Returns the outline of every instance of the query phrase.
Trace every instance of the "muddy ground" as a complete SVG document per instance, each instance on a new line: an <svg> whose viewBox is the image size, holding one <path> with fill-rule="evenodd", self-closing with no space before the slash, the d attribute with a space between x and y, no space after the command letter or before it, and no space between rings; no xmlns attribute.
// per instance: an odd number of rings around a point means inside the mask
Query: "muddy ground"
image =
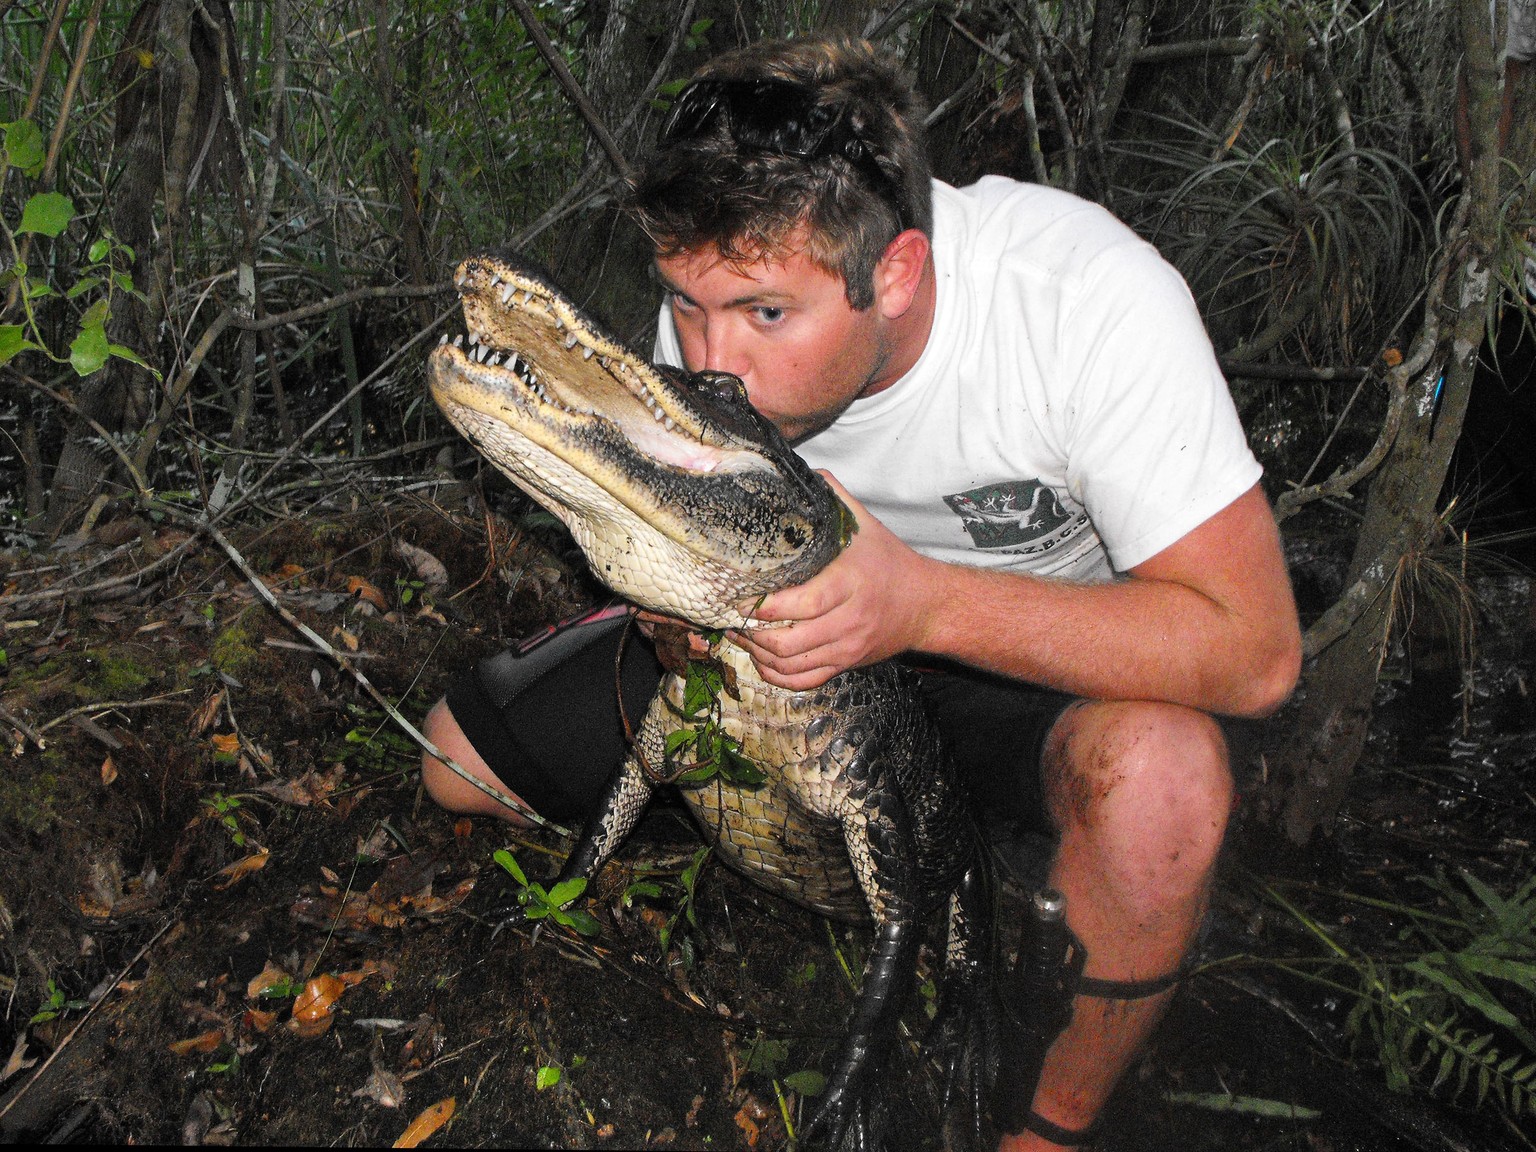
<svg viewBox="0 0 1536 1152"><path fill-rule="evenodd" d="M5 760L0 782L0 1134L6 1141L383 1145L414 1129L440 1146L782 1148L815 1103L803 1097L835 1050L869 934L787 906L707 862L686 901L685 875L699 842L678 809L659 806L583 905L602 925L590 942L565 931L491 930L516 887L491 854L506 847L535 881L557 870L562 840L446 816L421 795L412 748L359 686L270 609L216 545L171 526L123 516L80 547L0 560ZM1433 647L1388 669L1381 714L1351 807L1332 841L1304 857L1278 850L1256 822L1240 821L1199 961L1148 1053L1115 1099L1103 1149L1529 1149L1516 1124L1453 1077L1438 1091L1390 1092L1377 1058L1345 1037L1349 998L1318 991L1319 938L1275 902L1278 893L1349 949L1390 951L1401 943L1402 920L1360 898L1450 908L1433 874L1465 867L1507 895L1536 869L1536 674L1524 577L1494 579L1476 675L1462 714L1460 674ZM343 500L233 534L236 546L291 613L346 653L405 714L419 718L463 663L572 610L592 593L554 532L534 517L478 515L457 492ZM892 1071L893 1148L937 1148L937 1076L909 1045ZM184 553L149 576L79 595L79 587L127 575L185 545ZM907 1016L910 1036L920 1037L931 999L920 990ZM444 563L446 578L395 546L401 540ZM1016 911L1022 888L1008 883L1002 900ZM1529 1022L1536 1005L1511 992Z"/></svg>

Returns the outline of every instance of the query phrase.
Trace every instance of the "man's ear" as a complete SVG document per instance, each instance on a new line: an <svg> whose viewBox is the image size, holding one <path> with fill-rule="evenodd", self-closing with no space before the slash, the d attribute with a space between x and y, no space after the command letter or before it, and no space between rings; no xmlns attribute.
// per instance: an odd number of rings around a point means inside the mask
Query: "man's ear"
<svg viewBox="0 0 1536 1152"><path fill-rule="evenodd" d="M918 229L907 229L896 236L888 245L874 271L875 304L887 319L898 319L912 306L920 288L931 250L929 238Z"/></svg>

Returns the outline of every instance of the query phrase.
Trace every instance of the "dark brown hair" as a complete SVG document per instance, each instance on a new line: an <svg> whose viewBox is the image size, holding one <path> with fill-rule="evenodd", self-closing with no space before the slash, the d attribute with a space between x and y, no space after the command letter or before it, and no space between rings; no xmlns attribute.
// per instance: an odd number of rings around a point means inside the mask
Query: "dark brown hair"
<svg viewBox="0 0 1536 1152"><path fill-rule="evenodd" d="M738 144L724 115L706 120L703 130L658 146L631 181L627 207L664 256L713 248L729 263L790 256L801 224L807 226L809 258L826 271L843 277L850 306L862 309L873 303L873 272L888 243L906 226L932 234L930 171L923 130L924 104L896 64L864 41L818 37L761 42L716 58L699 73L696 81L785 81L808 90L815 106L847 121L861 164L838 152L812 158Z"/></svg>

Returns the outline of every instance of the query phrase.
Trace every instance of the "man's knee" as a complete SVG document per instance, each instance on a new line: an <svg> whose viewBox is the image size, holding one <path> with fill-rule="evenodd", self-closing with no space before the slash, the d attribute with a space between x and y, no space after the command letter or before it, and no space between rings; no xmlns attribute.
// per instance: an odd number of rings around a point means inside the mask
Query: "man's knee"
<svg viewBox="0 0 1536 1152"><path fill-rule="evenodd" d="M421 766L423 786L434 802L447 811L466 814L495 816L521 826L532 826L530 822L464 778L435 756L424 751ZM463 732L445 699L439 699L422 722L423 735L441 752L474 777L502 791L505 787L479 754Z"/></svg>
<svg viewBox="0 0 1536 1152"><path fill-rule="evenodd" d="M1045 771L1047 802L1052 818L1064 835L1075 834L1091 837L1116 854L1137 859L1140 867L1202 879L1215 861L1231 810L1233 793L1226 744L1219 724L1209 715L1183 706L1146 702L1086 702L1066 712L1047 741Z"/></svg>

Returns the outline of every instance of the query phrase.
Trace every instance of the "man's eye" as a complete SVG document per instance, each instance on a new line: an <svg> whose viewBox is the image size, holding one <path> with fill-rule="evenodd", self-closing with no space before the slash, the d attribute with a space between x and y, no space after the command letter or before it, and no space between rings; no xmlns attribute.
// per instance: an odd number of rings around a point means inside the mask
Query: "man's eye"
<svg viewBox="0 0 1536 1152"><path fill-rule="evenodd" d="M759 321L766 324L776 324L783 320L785 314L783 308L764 306L758 306L754 311Z"/></svg>
<svg viewBox="0 0 1536 1152"><path fill-rule="evenodd" d="M688 312L694 310L696 306L693 302L686 297L679 294L675 293L668 293L669 304L674 310L682 312Z"/></svg>

